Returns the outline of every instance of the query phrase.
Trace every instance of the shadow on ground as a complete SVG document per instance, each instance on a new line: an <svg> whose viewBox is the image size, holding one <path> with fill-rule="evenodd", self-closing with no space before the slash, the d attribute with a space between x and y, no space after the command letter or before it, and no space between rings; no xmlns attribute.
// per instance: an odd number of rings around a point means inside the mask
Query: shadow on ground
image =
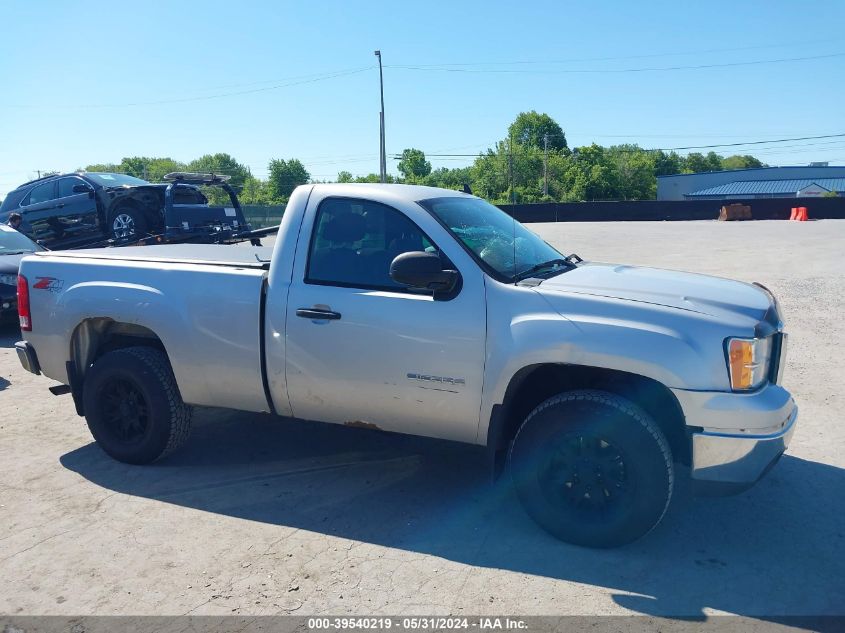
<svg viewBox="0 0 845 633"><path fill-rule="evenodd" d="M507 482L491 485L482 449L453 443L232 412L200 410L192 441L181 451L157 465L135 468L112 461L92 443L62 456L63 466L110 490L245 519L286 526L437 556L474 566L501 569L610 588L618 604L643 614L697 617L707 608L735 614L763 616L842 614L845 567L842 502L845 497L845 470L788 456L754 489L735 498L691 499L682 485L664 522L642 541L617 550L593 551L563 544L546 535L523 514Z"/></svg>

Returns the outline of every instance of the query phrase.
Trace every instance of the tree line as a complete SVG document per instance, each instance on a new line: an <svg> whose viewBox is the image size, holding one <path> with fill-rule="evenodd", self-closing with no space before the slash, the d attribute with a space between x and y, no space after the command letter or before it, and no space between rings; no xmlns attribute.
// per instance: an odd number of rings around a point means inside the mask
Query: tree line
<svg viewBox="0 0 845 633"><path fill-rule="evenodd" d="M509 127L507 136L485 152L479 154L469 167L432 169L423 152L412 148L403 151L398 167L402 181L440 187L460 189L465 183L476 194L496 203L569 202L603 200L644 200L656 198L657 177L664 175L761 167L765 164L751 155L722 156L712 151L706 154L694 152L683 156L673 151L647 150L635 144L604 146L596 144L570 148L560 125L548 115L532 111L520 113ZM347 174L342 172L339 179Z"/></svg>
<svg viewBox="0 0 845 633"><path fill-rule="evenodd" d="M506 137L475 157L471 165L464 167L434 169L422 149L406 148L398 158L399 177L388 176L389 181L456 189L470 188L472 192L495 203L569 202L603 200L644 200L656 198L657 176L761 167L765 164L751 155L722 156L713 152L681 155L673 151L650 150L631 144L605 146L594 144L570 148L561 126L549 115L532 111L520 113L508 128ZM273 159L269 162L267 179L255 177L248 168L226 152L206 155L186 163L167 158L131 157L123 158L120 163L87 165L86 170L124 173L155 182L162 180L165 174L176 171L209 172L229 175L243 205L275 205L285 203L296 186L315 181L299 159ZM353 176L350 171L340 171L336 182L379 182L379 174ZM221 194L211 189L208 193L214 199Z"/></svg>
<svg viewBox="0 0 845 633"><path fill-rule="evenodd" d="M166 174L174 172L187 172L212 173L230 176L229 184L237 191L241 204L250 205L283 205L296 187L311 181L310 174L299 159L271 159L268 165L268 176L265 180L254 176L249 168L227 153L207 154L186 163L167 158L147 157L125 157L118 163L92 164L85 167L84 171L122 173L153 182L161 182ZM221 203L225 201L226 193L209 186L203 190L212 202Z"/></svg>

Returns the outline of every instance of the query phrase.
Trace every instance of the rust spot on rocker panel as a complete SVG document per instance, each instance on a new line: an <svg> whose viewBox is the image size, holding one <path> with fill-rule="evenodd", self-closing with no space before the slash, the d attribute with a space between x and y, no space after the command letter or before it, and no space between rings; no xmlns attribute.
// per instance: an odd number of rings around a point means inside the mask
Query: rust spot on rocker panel
<svg viewBox="0 0 845 633"><path fill-rule="evenodd" d="M372 423L358 420L354 421L348 421L344 422L344 426L356 428L362 428L374 430L380 430L378 426Z"/></svg>

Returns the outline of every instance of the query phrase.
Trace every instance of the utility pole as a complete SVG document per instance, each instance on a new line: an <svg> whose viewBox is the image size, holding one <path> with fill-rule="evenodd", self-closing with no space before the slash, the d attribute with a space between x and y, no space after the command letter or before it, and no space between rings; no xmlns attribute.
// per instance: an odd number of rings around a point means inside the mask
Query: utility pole
<svg viewBox="0 0 845 633"><path fill-rule="evenodd" d="M543 164L544 172L543 195L548 197L548 145L549 137L547 132L544 135L544 166Z"/></svg>
<svg viewBox="0 0 845 633"><path fill-rule="evenodd" d="M509 162L509 174L511 194L511 204L514 205L515 203L515 190L514 183L513 160L513 135L511 134L509 138L509 150L508 154Z"/></svg>
<svg viewBox="0 0 845 633"><path fill-rule="evenodd" d="M381 51L377 50L373 52L378 59L379 67L380 89L381 110L380 113L380 181L385 184L387 173L386 160L385 129L384 106L383 75Z"/></svg>

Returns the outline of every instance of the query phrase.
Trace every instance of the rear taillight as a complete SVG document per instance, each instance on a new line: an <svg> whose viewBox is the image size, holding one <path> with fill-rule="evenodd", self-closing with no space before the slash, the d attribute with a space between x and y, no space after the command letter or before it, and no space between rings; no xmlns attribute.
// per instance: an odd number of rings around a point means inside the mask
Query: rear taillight
<svg viewBox="0 0 845 633"><path fill-rule="evenodd" d="M21 331L32 331L32 324L30 306L28 280L22 275L18 275L17 284L17 298L18 312L20 324Z"/></svg>

